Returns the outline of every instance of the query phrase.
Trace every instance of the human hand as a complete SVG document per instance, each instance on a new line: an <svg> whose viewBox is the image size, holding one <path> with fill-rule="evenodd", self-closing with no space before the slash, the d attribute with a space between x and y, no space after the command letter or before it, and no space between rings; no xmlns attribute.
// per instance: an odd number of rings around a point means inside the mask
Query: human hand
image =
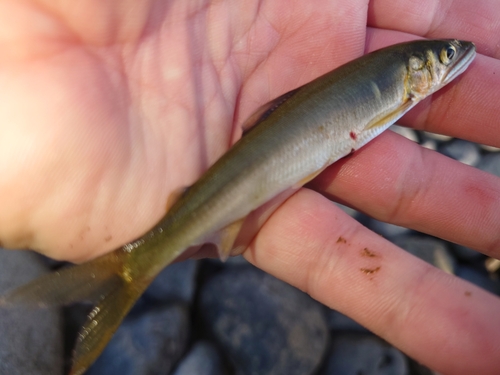
<svg viewBox="0 0 500 375"><path fill-rule="evenodd" d="M0 133L0 200L0 239L6 246L30 247L56 258L79 261L97 256L139 236L163 216L167 197L176 187L189 185L241 135L240 124L257 106L363 53L366 44L369 50L411 38L402 31L425 37L449 37L473 40L481 54L460 81L423 103L406 118L407 125L500 146L494 127L498 112L498 78L492 73L499 68L495 40L498 30L495 3L483 1L481 6L457 0L445 13L440 3L399 4L388 0L369 4L353 1L243 3L209 2L186 9L186 2L122 2L118 5L86 2L77 6L41 1L33 2L4 1L0 6L0 60ZM257 235L245 255L256 265L306 291L319 300L351 316L415 358L444 373L492 372L499 366L495 339L500 329L495 321L499 300L474 287L431 268L355 223L315 191L303 189L279 208ZM359 208L372 216L459 242L498 257L497 234L499 180L424 150L388 132L349 158L329 168L311 187ZM380 270L370 277L359 271L367 262L356 249L370 248L377 257L369 260ZM347 243L336 243L341 235Z"/></svg>
<svg viewBox="0 0 500 375"><path fill-rule="evenodd" d="M0 88L0 174L0 241L7 248L31 248L54 258L81 261L100 255L141 235L164 215L167 198L174 189L191 184L241 136L241 122L259 105L363 53L366 28L366 6L361 4L342 5L343 10L327 1L312 4L275 2L262 4L252 1L236 5L229 2L129 1L117 3L32 1L21 2L13 0L0 3Z"/></svg>

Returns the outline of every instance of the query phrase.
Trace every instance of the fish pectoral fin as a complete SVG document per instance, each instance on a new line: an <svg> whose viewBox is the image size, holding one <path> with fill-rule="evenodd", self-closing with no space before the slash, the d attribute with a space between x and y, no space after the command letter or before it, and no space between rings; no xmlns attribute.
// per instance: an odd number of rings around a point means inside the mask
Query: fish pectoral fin
<svg viewBox="0 0 500 375"><path fill-rule="evenodd" d="M254 126L263 121L273 112L280 106L290 98L297 92L299 87L280 96L261 106L246 120L242 126L243 136L245 136Z"/></svg>
<svg viewBox="0 0 500 375"><path fill-rule="evenodd" d="M227 260L231 254L235 241L239 234L245 218L243 218L234 222L220 230L216 235L216 240L212 242L216 245L220 259L223 261Z"/></svg>
<svg viewBox="0 0 500 375"><path fill-rule="evenodd" d="M377 117L373 120L366 126L364 130L367 130L379 127L384 126L390 123L392 124L400 118L407 112L417 104L417 100L408 99L406 102L399 106L394 110L390 111L389 113L385 113Z"/></svg>

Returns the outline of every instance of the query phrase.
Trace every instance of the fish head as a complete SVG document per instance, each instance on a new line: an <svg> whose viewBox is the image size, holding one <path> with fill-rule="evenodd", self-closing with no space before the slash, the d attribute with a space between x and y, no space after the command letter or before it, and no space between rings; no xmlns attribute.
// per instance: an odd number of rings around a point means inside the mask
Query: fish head
<svg viewBox="0 0 500 375"><path fill-rule="evenodd" d="M408 49L406 54L407 64L407 78L406 87L409 97L419 100L435 92L450 82L464 71L465 71L474 58L476 53L476 49L474 43L465 41L453 40L440 40L424 41L414 44L412 49Z"/></svg>

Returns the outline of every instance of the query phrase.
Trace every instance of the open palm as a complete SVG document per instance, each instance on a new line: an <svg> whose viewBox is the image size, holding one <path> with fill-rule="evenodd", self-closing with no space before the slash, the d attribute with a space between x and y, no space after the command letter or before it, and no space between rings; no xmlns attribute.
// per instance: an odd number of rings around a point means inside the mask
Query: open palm
<svg viewBox="0 0 500 375"><path fill-rule="evenodd" d="M164 214L168 196L177 188L191 184L240 137L242 121L259 105L369 50L418 36L474 40L481 55L459 83L423 103L404 120L409 125L500 146L500 133L495 131L500 113L499 8L494 0L484 0L473 4L465 0L420 2L384 0L264 1L200 1L126 0L119 2L38 0L34 1L4 0L0 4L0 241L7 247L30 247L54 258L81 261L95 257L141 235ZM421 361L444 373L493 373L498 367L500 325L496 317L500 302L484 292L431 268L355 223L318 193L303 188L271 217L246 252L247 258L263 269L309 292L312 296L348 314ZM329 168L311 187L377 217L468 245L496 257L500 256L500 180L423 150L393 134L385 134L351 157ZM365 262L354 249L367 246L380 256L378 282L371 282L359 270ZM465 334L451 343L445 333L467 326ZM473 292L474 302L463 298L465 289ZM434 355L445 345L446 355ZM337 241L340 235L347 240L345 246ZM444 326L438 333L429 330Z"/></svg>

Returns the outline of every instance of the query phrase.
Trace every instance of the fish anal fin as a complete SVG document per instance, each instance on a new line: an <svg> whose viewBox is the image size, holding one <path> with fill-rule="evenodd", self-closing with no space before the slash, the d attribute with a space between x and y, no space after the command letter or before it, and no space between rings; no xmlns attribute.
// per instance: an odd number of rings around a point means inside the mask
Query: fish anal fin
<svg viewBox="0 0 500 375"><path fill-rule="evenodd" d="M217 239L213 242L217 247L218 252L219 256L222 261L226 261L231 254L235 242L239 234L245 218L243 218L232 223L220 230L216 235Z"/></svg>
<svg viewBox="0 0 500 375"><path fill-rule="evenodd" d="M388 113L385 113L377 117L373 120L366 126L364 130L367 130L385 126L385 125L394 123L396 121L412 108L418 101L409 99L404 102L404 103Z"/></svg>
<svg viewBox="0 0 500 375"><path fill-rule="evenodd" d="M189 190L189 186L184 186L176 189L168 196L167 201L166 208L166 212L168 212L173 205Z"/></svg>
<svg viewBox="0 0 500 375"><path fill-rule="evenodd" d="M297 92L299 87L280 96L261 106L246 120L242 126L243 136L247 134L254 126L263 121L273 112Z"/></svg>

